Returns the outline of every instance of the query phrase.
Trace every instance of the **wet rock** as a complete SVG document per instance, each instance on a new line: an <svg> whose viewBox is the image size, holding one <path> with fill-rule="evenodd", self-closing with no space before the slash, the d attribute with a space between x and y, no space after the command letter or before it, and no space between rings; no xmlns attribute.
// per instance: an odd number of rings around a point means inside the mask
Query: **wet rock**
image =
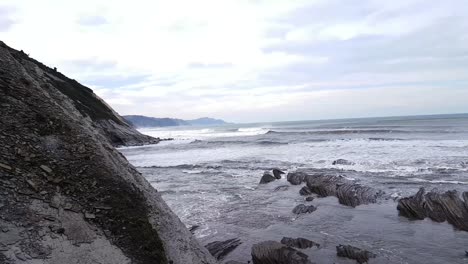
<svg viewBox="0 0 468 264"><path fill-rule="evenodd" d="M308 198L307 196L305 200L309 202L313 201L314 199L314 197L310 196L308 196Z"/></svg>
<svg viewBox="0 0 468 264"><path fill-rule="evenodd" d="M276 180L276 178L267 172L265 172L262 177L259 183L260 184L266 184L268 183Z"/></svg>
<svg viewBox="0 0 468 264"><path fill-rule="evenodd" d="M316 246L318 249L320 246L321 245L313 241L303 238L295 238L283 237L281 241L281 243L287 246L301 249L310 248Z"/></svg>
<svg viewBox="0 0 468 264"><path fill-rule="evenodd" d="M459 193L455 190L442 193L435 189L428 193L426 193L424 188L420 188L416 195L403 198L398 201L397 209L400 215L411 219L422 220L427 217L436 222L442 222L446 221L455 227L461 230L468 231L468 208L467 204L468 196L468 192L462 193L463 201L460 197Z"/></svg>
<svg viewBox="0 0 468 264"><path fill-rule="evenodd" d="M28 259L24 253L23 252L19 252L15 254L16 258L17 258L22 261L26 261Z"/></svg>
<svg viewBox="0 0 468 264"><path fill-rule="evenodd" d="M366 263L368 262L370 258L374 258L377 256L376 255L368 251L360 249L359 248L348 245L340 245L336 247L337 252L337 256L351 259L356 260L359 264Z"/></svg>
<svg viewBox="0 0 468 264"><path fill-rule="evenodd" d="M355 165L355 163L344 159L338 159L334 161L333 160L332 165Z"/></svg>
<svg viewBox="0 0 468 264"><path fill-rule="evenodd" d="M312 191L308 188L310 187L305 186L301 188L299 192L301 196L302 195L304 196L312 194Z"/></svg>
<svg viewBox="0 0 468 264"><path fill-rule="evenodd" d="M273 174L273 176L277 179L281 179L281 175L286 173L284 173L284 172L280 170L275 168L275 169L272 170Z"/></svg>
<svg viewBox="0 0 468 264"><path fill-rule="evenodd" d="M0 164L0 168L2 168L6 170L11 170L13 169L9 166L5 164L1 163Z"/></svg>
<svg viewBox="0 0 468 264"><path fill-rule="evenodd" d="M26 181L30 187L36 191L38 191L38 188L36 184L31 180L26 180Z"/></svg>
<svg viewBox="0 0 468 264"><path fill-rule="evenodd" d="M295 214L300 214L311 213L318 209L315 206L311 205L308 206L303 204L300 204L298 205L291 211Z"/></svg>
<svg viewBox="0 0 468 264"><path fill-rule="evenodd" d="M301 252L291 247L286 246L278 242L274 241L266 241L256 244L254 244L251 252L253 264L310 264L312 263L308 260L308 256Z"/></svg>
<svg viewBox="0 0 468 264"><path fill-rule="evenodd" d="M468 251L465 251L465 256L468 257Z"/></svg>
<svg viewBox="0 0 468 264"><path fill-rule="evenodd" d="M306 173L302 172L291 172L287 174L287 181L291 183L293 185L298 185L302 183L307 175Z"/></svg>
<svg viewBox="0 0 468 264"><path fill-rule="evenodd" d="M357 184L341 176L327 175L318 174L316 175L310 175L305 178L308 187L312 192L317 194L322 197L335 196L338 198L340 204L355 207L362 204L376 203L379 198L383 198L385 192Z"/></svg>
<svg viewBox="0 0 468 264"><path fill-rule="evenodd" d="M49 167L45 165L41 165L40 168L44 171L50 174L51 172L52 174L52 169Z"/></svg>
<svg viewBox="0 0 468 264"><path fill-rule="evenodd" d="M345 205L355 207L362 204L376 203L378 198L384 194L382 191L374 189L370 187L364 186L357 184L344 184L336 187L336 195L339 199L339 203Z"/></svg>
<svg viewBox="0 0 468 264"><path fill-rule="evenodd" d="M225 257L242 243L239 238L233 238L235 239L231 239L224 241L215 241L210 243L205 246L211 254L213 256L218 260L222 260Z"/></svg>

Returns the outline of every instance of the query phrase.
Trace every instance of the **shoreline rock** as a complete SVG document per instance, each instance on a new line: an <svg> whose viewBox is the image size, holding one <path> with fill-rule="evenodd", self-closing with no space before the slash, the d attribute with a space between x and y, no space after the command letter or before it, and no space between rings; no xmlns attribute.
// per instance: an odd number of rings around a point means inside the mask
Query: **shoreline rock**
<svg viewBox="0 0 468 264"><path fill-rule="evenodd" d="M360 264L366 263L368 262L370 258L374 258L377 256L376 255L366 250L363 250L359 248L353 246L347 245L338 245L340 246L336 246L337 256L342 257L343 257L355 260Z"/></svg>
<svg viewBox="0 0 468 264"><path fill-rule="evenodd" d="M424 188L420 188L420 190L413 196L402 198L398 201L397 209L400 215L415 220L422 220L427 217L436 222L442 222L446 221L456 228L464 231L468 231L468 192L463 192L461 195L463 201L460 197L459 193L455 190L442 193L435 189L427 193Z"/></svg>

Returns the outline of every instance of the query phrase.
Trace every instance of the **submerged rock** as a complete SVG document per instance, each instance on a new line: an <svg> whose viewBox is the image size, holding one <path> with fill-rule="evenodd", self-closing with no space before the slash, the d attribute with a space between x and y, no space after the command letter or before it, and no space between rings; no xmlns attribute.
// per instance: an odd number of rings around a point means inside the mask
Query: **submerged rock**
<svg viewBox="0 0 468 264"><path fill-rule="evenodd" d="M320 246L321 245L313 241L303 238L295 238L283 237L281 241L281 243L287 246L301 249L310 248L316 246L318 249Z"/></svg>
<svg viewBox="0 0 468 264"><path fill-rule="evenodd" d="M285 191L289 189L289 186L287 185L282 185L277 187L273 190L276 191Z"/></svg>
<svg viewBox="0 0 468 264"><path fill-rule="evenodd" d="M436 189L434 189L428 193L426 193L424 188L420 188L416 195L403 198L398 201L397 209L400 215L411 219L422 220L427 217L436 222L442 222L446 221L457 228L464 231L468 231L468 192L462 192L463 201L460 197L459 193L455 190L441 193Z"/></svg>
<svg viewBox="0 0 468 264"><path fill-rule="evenodd" d="M355 165L355 163L344 159L339 159L334 161L333 160L332 165Z"/></svg>
<svg viewBox="0 0 468 264"><path fill-rule="evenodd" d="M303 204L300 204L298 205L291 211L295 214L300 214L311 213L318 209L315 206L311 205L308 206Z"/></svg>
<svg viewBox="0 0 468 264"><path fill-rule="evenodd" d="M291 247L286 246L278 242L274 241L266 241L253 245L251 255L252 253L252 258L253 264L312 264L309 260L307 255Z"/></svg>
<svg viewBox="0 0 468 264"><path fill-rule="evenodd" d="M286 173L284 173L284 172L280 170L275 168L275 169L272 170L273 174L276 179L281 179L281 175Z"/></svg>
<svg viewBox="0 0 468 264"><path fill-rule="evenodd" d="M340 246L336 246L337 254L337 256L351 259L356 260L359 264L366 263L368 262L370 258L374 258L377 256L376 255L368 251L360 249L359 248L348 245L338 245Z"/></svg>
<svg viewBox="0 0 468 264"><path fill-rule="evenodd" d="M308 198L307 196L305 200L309 202L313 201L314 199L314 197L310 196L308 196Z"/></svg>
<svg viewBox="0 0 468 264"><path fill-rule="evenodd" d="M233 238L235 239L231 239L224 241L215 241L210 243L205 246L208 250L217 260L221 260L227 255L240 245L242 242L237 238Z"/></svg>
<svg viewBox="0 0 468 264"><path fill-rule="evenodd" d="M268 183L276 180L276 178L270 174L268 173L270 172L265 172L262 177L259 183L260 184L266 184Z"/></svg>

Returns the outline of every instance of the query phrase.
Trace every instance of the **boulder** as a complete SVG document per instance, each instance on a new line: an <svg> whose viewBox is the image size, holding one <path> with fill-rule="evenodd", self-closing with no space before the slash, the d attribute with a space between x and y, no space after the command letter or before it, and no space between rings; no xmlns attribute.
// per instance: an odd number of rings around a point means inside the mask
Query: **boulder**
<svg viewBox="0 0 468 264"><path fill-rule="evenodd" d="M298 185L302 183L307 176L309 174L307 174L303 172L291 172L287 174L287 181L288 181L293 185Z"/></svg>
<svg viewBox="0 0 468 264"><path fill-rule="evenodd" d="M305 200L308 202L310 202L314 200L314 197L310 196L308 196L308 198L307 196Z"/></svg>
<svg viewBox="0 0 468 264"><path fill-rule="evenodd" d="M338 159L334 161L333 160L332 165L355 165L355 163L344 159Z"/></svg>
<svg viewBox="0 0 468 264"><path fill-rule="evenodd" d="M337 252L337 256L351 259L356 260L359 264L366 263L368 262L370 258L374 258L377 256L376 255L368 251L360 249L359 248L348 245L340 245L336 247Z"/></svg>
<svg viewBox="0 0 468 264"><path fill-rule="evenodd" d="M260 184L266 184L268 183L276 180L276 178L267 172L265 172L262 177L259 183Z"/></svg>
<svg viewBox="0 0 468 264"><path fill-rule="evenodd" d="M239 238L235 238L224 241L215 241L210 243L205 246L208 250L217 260L221 260L225 257L242 243Z"/></svg>
<svg viewBox="0 0 468 264"><path fill-rule="evenodd" d="M276 179L281 179L281 175L286 173L284 173L284 172L280 170L275 168L275 169L272 170L273 174Z"/></svg>
<svg viewBox="0 0 468 264"><path fill-rule="evenodd" d="M298 205L291 211L295 214L300 214L311 213L318 209L315 206L311 205L307 206L303 204L300 204Z"/></svg>
<svg viewBox="0 0 468 264"><path fill-rule="evenodd" d="M291 247L286 246L278 242L274 241L267 241L256 244L254 244L251 251L253 264L310 264L312 263L308 260L308 256L301 252Z"/></svg>
<svg viewBox="0 0 468 264"><path fill-rule="evenodd" d="M463 200L461 199L459 194L456 190L448 191L444 193L440 193L437 189L434 189L428 193L426 193L424 188L420 188L416 195L403 198L398 201L397 209L400 215L411 219L422 220L427 217L436 222L442 222L446 221L457 228L464 231L468 231L468 192L462 193Z"/></svg>
<svg viewBox="0 0 468 264"><path fill-rule="evenodd" d="M320 246L321 245L313 241L303 238L295 238L283 237L281 241L281 243L287 246L301 249L310 248L316 246L318 249Z"/></svg>

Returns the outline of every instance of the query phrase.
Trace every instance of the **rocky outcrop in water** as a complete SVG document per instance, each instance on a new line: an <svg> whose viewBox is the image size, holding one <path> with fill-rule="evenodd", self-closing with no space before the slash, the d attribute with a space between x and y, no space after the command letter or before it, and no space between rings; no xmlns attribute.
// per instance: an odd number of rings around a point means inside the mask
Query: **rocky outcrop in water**
<svg viewBox="0 0 468 264"><path fill-rule="evenodd" d="M338 159L334 161L333 160L332 165L353 165L356 163L343 159Z"/></svg>
<svg viewBox="0 0 468 264"><path fill-rule="evenodd" d="M278 242L272 241L266 241L253 245L251 255L252 253L252 258L253 264L313 264L308 260L308 256L301 252L291 247L286 246Z"/></svg>
<svg viewBox="0 0 468 264"><path fill-rule="evenodd" d="M266 184L272 182L276 180L277 179L268 172L265 172L262 177L259 183L260 184Z"/></svg>
<svg viewBox="0 0 468 264"><path fill-rule="evenodd" d="M272 170L273 174L276 179L280 179L283 177L280 175L285 174L284 172L280 170L275 168L275 169Z"/></svg>
<svg viewBox="0 0 468 264"><path fill-rule="evenodd" d="M283 237L281 241L281 243L287 246L301 249L310 248L315 246L315 247L319 248L320 246L321 245L313 241L303 238L295 238Z"/></svg>
<svg viewBox="0 0 468 264"><path fill-rule="evenodd" d="M461 230L468 231L468 192L462 192L463 201L460 197L459 193L455 190L442 193L435 189L426 194L425 188L421 188L416 195L400 199L397 208L400 215L411 219L422 220L427 217L436 222L442 222L446 221L455 227Z"/></svg>
<svg viewBox="0 0 468 264"><path fill-rule="evenodd" d="M144 178L113 146L149 143L159 141L140 134L131 128L109 107L87 88L74 81L0 42L0 229L0 263L70 264L159 263L217 263L205 248L200 245L162 199L160 195Z"/></svg>
<svg viewBox="0 0 468 264"><path fill-rule="evenodd" d="M348 245L340 245L336 247L337 252L337 256L351 259L356 260L359 264L366 263L368 262L370 258L374 258L377 256L376 255L368 251L360 249L359 248Z"/></svg>
<svg viewBox="0 0 468 264"><path fill-rule="evenodd" d="M308 175L304 179L310 191L323 197L330 196L336 196L338 199L340 204L355 207L362 204L376 203L379 198L383 197L384 192L373 188L357 184L341 176L325 175L317 174L319 175Z"/></svg>
<svg viewBox="0 0 468 264"><path fill-rule="evenodd" d="M225 257L242 243L239 238L233 238L235 239L231 239L224 241L215 241L210 243L205 246L211 254L213 256L218 260L221 260L225 258Z"/></svg>
<svg viewBox="0 0 468 264"><path fill-rule="evenodd" d="M288 181L293 185L299 185L304 182L305 178L306 177L309 175L303 172L291 172L287 174L287 181Z"/></svg>
<svg viewBox="0 0 468 264"><path fill-rule="evenodd" d="M298 205L291 211L295 214L302 214L311 213L317 210L317 208L315 206L311 205L308 206L303 204L300 204Z"/></svg>
<svg viewBox="0 0 468 264"><path fill-rule="evenodd" d="M260 184L264 184L277 180L281 179L281 175L285 173L284 172L276 168L272 170L273 175L271 175L269 171L265 171L259 183Z"/></svg>

